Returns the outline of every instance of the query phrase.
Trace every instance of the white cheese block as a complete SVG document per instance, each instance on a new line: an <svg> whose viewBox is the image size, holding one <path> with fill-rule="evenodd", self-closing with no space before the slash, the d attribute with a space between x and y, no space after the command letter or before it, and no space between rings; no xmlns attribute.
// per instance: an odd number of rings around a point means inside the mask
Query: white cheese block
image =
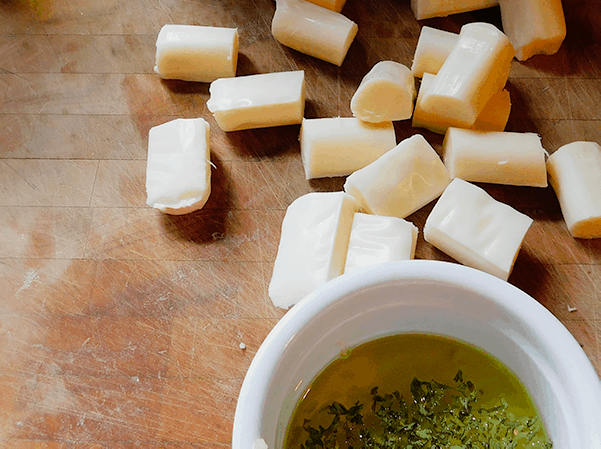
<svg viewBox="0 0 601 449"><path fill-rule="evenodd" d="M336 12L341 12L347 0L307 0L312 3Z"/></svg>
<svg viewBox="0 0 601 449"><path fill-rule="evenodd" d="M450 178L448 172L439 156L422 135L417 134L400 142L397 146L367 166L351 174L347 179L344 185L344 190L356 198L360 203L364 211L372 214L404 218L427 204L439 196L450 182Z"/></svg>
<svg viewBox="0 0 601 449"><path fill-rule="evenodd" d="M449 32L435 28L424 26L421 29L415 52L411 70L415 77L421 78L424 73L436 74L443 64L457 42L459 35L456 33Z"/></svg>
<svg viewBox="0 0 601 449"><path fill-rule="evenodd" d="M353 117L338 117L334 118L303 119L300 134L300 141L301 155L306 179L326 177L345 176L369 164L388 151L395 147L396 143L395 131L392 122L388 122L377 124L367 123Z"/></svg>
<svg viewBox="0 0 601 449"><path fill-rule="evenodd" d="M147 201L148 205L165 213L177 215L188 213L202 208L208 199L211 189L211 173L209 135L210 131L209 124L202 118L194 119L178 119L150 128L149 136L146 179Z"/></svg>
<svg viewBox="0 0 601 449"><path fill-rule="evenodd" d="M506 90L501 90L492 95L474 123L469 129L485 131L503 131L508 121L511 109L511 101L509 92ZM448 128L454 125L453 120L449 120L427 112L422 107L421 102L425 93L433 81L435 76L429 73L424 73L421 83L412 119L412 126L424 128L436 133L445 134Z"/></svg>
<svg viewBox="0 0 601 449"><path fill-rule="evenodd" d="M304 0L276 0L276 10L273 18L271 31L275 39L282 44L305 54L318 58L336 65L341 66L358 30L357 24L339 13Z"/></svg>
<svg viewBox="0 0 601 449"><path fill-rule="evenodd" d="M223 131L232 131L255 128L260 128L296 124L300 124L304 114L305 96L304 70L252 75L218 79L210 84L210 97L206 105Z"/></svg>
<svg viewBox="0 0 601 449"><path fill-rule="evenodd" d="M234 77L236 73L238 54L238 29L206 26L180 25L166 25L161 28L156 43L156 58L154 71L163 79L178 79L187 81L210 82L222 77Z"/></svg>
<svg viewBox="0 0 601 449"><path fill-rule="evenodd" d="M405 65L392 61L380 61L365 75L351 100L351 110L354 116L364 121L376 123L409 119L412 115L414 102L416 95L415 82L413 74Z"/></svg>
<svg viewBox="0 0 601 449"><path fill-rule="evenodd" d="M295 304L318 287L343 273L354 213L359 211L360 206L354 198L342 192L312 192L297 199L289 206L283 220L278 250L269 287L269 295L274 305L283 308L287 308Z"/></svg>
<svg viewBox="0 0 601 449"><path fill-rule="evenodd" d="M576 238L601 238L601 146L595 142L577 141L562 146L548 158L547 165L549 181L557 196L565 222L571 235Z"/></svg>
<svg viewBox="0 0 601 449"><path fill-rule="evenodd" d="M555 54L559 49L566 35L566 24L561 0L499 0L503 30L508 37L515 49L517 59L523 61L537 54Z"/></svg>
<svg viewBox="0 0 601 449"><path fill-rule="evenodd" d="M401 218L366 214L362 213L356 213L353 220L344 272L347 273L355 269L376 264L402 260L409 260L414 258L417 241L418 229L411 223Z"/></svg>
<svg viewBox="0 0 601 449"><path fill-rule="evenodd" d="M456 44L435 77L431 85L422 98L421 103L423 110L450 122L453 126L467 128L473 125L486 104L495 93L502 90L508 78L511 61L514 55L514 50L508 38L492 24L475 22L463 25Z"/></svg>
<svg viewBox="0 0 601 449"><path fill-rule="evenodd" d="M445 17L449 15L455 14L492 7L498 4L497 0L417 0L411 0L411 7L416 19L421 20L434 17Z"/></svg>
<svg viewBox="0 0 601 449"><path fill-rule="evenodd" d="M540 187L547 187L546 152L542 146L540 137L537 133L493 132L477 131L451 127L447 130L443 143L443 161L449 172L451 178L460 178L467 181L510 185Z"/></svg>
<svg viewBox="0 0 601 449"><path fill-rule="evenodd" d="M426 241L463 264L507 280L511 272L524 238L533 221L532 219L509 206L494 199L478 186L457 178L450 183L436 203L426 221L424 228L424 237Z"/></svg>

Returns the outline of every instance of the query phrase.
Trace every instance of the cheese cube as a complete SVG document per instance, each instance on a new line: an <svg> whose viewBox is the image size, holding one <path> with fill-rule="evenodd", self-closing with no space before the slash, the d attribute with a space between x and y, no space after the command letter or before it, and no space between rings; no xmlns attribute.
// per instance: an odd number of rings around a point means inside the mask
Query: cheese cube
<svg viewBox="0 0 601 449"><path fill-rule="evenodd" d="M209 135L210 131L209 124L202 118L194 119L178 119L150 128L149 136L146 179L147 201L148 205L165 213L177 215L188 213L202 208L208 199L211 189L211 173Z"/></svg>
<svg viewBox="0 0 601 449"><path fill-rule="evenodd" d="M537 54L555 54L559 49L566 35L566 24L561 0L499 0L503 29L515 49L517 59L523 61Z"/></svg>
<svg viewBox="0 0 601 449"><path fill-rule="evenodd" d="M318 58L341 67L349 48L359 30L355 23L341 14L309 2L305 0L276 0L276 10L272 22L272 33L275 39L282 44L300 52Z"/></svg>
<svg viewBox="0 0 601 449"><path fill-rule="evenodd" d="M424 228L424 237L426 241L463 264L491 274L505 280L509 277L523 240L533 220L509 206L494 199L480 187L458 178L452 181L438 200L427 219Z"/></svg>
<svg viewBox="0 0 601 449"><path fill-rule="evenodd" d="M218 78L227 77L234 77L236 73L238 54L238 29L217 27L185 25L166 25L161 28L156 43L156 64L154 70L163 79L178 79L188 81L211 82Z"/></svg>
<svg viewBox="0 0 601 449"><path fill-rule="evenodd" d="M549 181L557 196L565 222L571 235L576 238L601 238L601 146L595 142L577 141L562 146L548 158L547 165Z"/></svg>
<svg viewBox="0 0 601 449"><path fill-rule="evenodd" d="M282 225L280 241L269 287L269 295L274 305L283 308L292 306L321 285L343 273L354 213L359 211L360 206L354 198L342 192L312 192L297 199L288 207Z"/></svg>
<svg viewBox="0 0 601 449"><path fill-rule="evenodd" d="M209 85L210 97L207 103L207 107L223 131L233 131L246 129L279 126L301 123L304 114L305 94L304 71L288 71L218 79Z"/></svg>
<svg viewBox="0 0 601 449"><path fill-rule="evenodd" d="M369 164L388 151L395 147L396 143L395 131L392 122L387 122L378 124L366 123L354 117L338 117L334 118L303 119L300 134L300 143L301 153L306 179L325 177L345 176Z"/></svg>
<svg viewBox="0 0 601 449"><path fill-rule="evenodd" d="M486 104L495 93L503 89L508 78L511 61L514 55L513 47L506 36L492 24L475 22L467 24L462 27L457 43L436 75L433 82L422 98L421 103L423 110L450 122L453 126L467 128L473 125Z"/></svg>
<svg viewBox="0 0 601 449"><path fill-rule="evenodd" d="M509 92L506 90L502 90L495 93L486 104L473 125L468 128L471 129L486 131L503 131L507 123L511 109L511 101ZM449 127L453 126L453 120L449 120L427 112L422 107L421 103L424 95L434 79L434 75L429 73L424 73L420 87L412 119L412 126L425 128L435 133L444 134Z"/></svg>
<svg viewBox="0 0 601 449"><path fill-rule="evenodd" d="M336 12L341 12L346 2L346 0L307 0L312 3Z"/></svg>
<svg viewBox="0 0 601 449"><path fill-rule="evenodd" d="M404 140L391 150L367 166L351 174L347 179L344 185L344 190L359 201L364 211L372 214L404 218L438 197L449 183L450 179L448 172L439 156L422 135L418 134Z"/></svg>
<svg viewBox="0 0 601 449"><path fill-rule="evenodd" d="M540 136L535 133L497 132L484 132L450 127L447 131L443 143L443 159L451 178L460 178L467 181L511 185L539 187L547 187L546 152L542 146Z"/></svg>
<svg viewBox="0 0 601 449"><path fill-rule="evenodd" d="M421 29L412 64L411 70L415 77L421 78L424 73L436 74L443 64L457 42L459 35L455 33L449 32L426 26L423 26Z"/></svg>
<svg viewBox="0 0 601 449"><path fill-rule="evenodd" d="M417 0L411 0L411 7L416 19L421 20L434 17L445 17L449 15L461 13L496 6L499 2L496 0Z"/></svg>
<svg viewBox="0 0 601 449"><path fill-rule="evenodd" d="M402 120L411 118L413 111L413 106L416 95L415 82L412 72L405 65L392 61L380 61L365 75L351 100L351 109L354 116L364 121L375 123Z"/></svg>
<svg viewBox="0 0 601 449"><path fill-rule="evenodd" d="M409 260L414 258L417 240L418 230L413 224L400 218L356 213L353 220L344 272L347 273L355 269L376 264L402 260Z"/></svg>

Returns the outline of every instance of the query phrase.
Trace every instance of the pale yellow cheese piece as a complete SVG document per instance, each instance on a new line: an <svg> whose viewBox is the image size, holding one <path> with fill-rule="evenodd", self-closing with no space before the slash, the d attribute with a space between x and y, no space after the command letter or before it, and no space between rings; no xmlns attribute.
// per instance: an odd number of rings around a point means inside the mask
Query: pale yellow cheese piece
<svg viewBox="0 0 601 449"><path fill-rule="evenodd" d="M492 24L475 22L467 24L462 27L457 43L436 75L433 82L422 98L421 105L424 111L440 117L456 127L468 128L473 125L486 104L495 93L502 90L506 83L514 53L513 47L506 36Z"/></svg>
<svg viewBox="0 0 601 449"><path fill-rule="evenodd" d="M571 235L577 238L601 238L601 146L595 142L577 141L562 146L548 158L547 165L549 181L557 196L565 222Z"/></svg>
<svg viewBox="0 0 601 449"><path fill-rule="evenodd" d="M426 221L424 228L424 237L426 241L463 264L507 280L511 272L524 238L534 220L511 207L492 198L485 190L457 177L451 182L437 201Z"/></svg>
<svg viewBox="0 0 601 449"><path fill-rule="evenodd" d="M169 25L162 26L156 42L156 52L155 71L163 79L178 79L188 81L211 82L219 78L236 76L238 53L238 33L236 28L184 25Z"/></svg>
<svg viewBox="0 0 601 449"><path fill-rule="evenodd" d="M341 12L347 0L307 0L315 4L333 11L340 12Z"/></svg>
<svg viewBox="0 0 601 449"><path fill-rule="evenodd" d="M507 124L511 109L511 101L509 92L506 90L502 90L495 93L487 103L470 129L485 131L503 131ZM453 121L442 118L424 111L421 105L421 100L434 79L434 75L429 73L424 73L419 90L412 119L412 126L424 128L439 134L444 134L450 126L453 126Z"/></svg>
<svg viewBox="0 0 601 449"><path fill-rule="evenodd" d="M541 54L553 55L558 51L566 35L566 24L561 0L499 0L503 29L516 51L515 57L521 61L529 59L532 55Z"/></svg>
<svg viewBox="0 0 601 449"><path fill-rule="evenodd" d="M547 187L546 152L542 146L540 136L535 133L497 132L489 132L470 130L450 127L447 131L443 143L443 161L449 172L451 178L460 178L467 181L511 185L539 187Z"/></svg>
<svg viewBox="0 0 601 449"><path fill-rule="evenodd" d="M449 32L435 28L424 26L421 29L412 64L411 70L415 77L421 78L424 73L436 74L443 64L457 42L459 35L456 33Z"/></svg>
<svg viewBox="0 0 601 449"><path fill-rule="evenodd" d="M210 128L208 123L202 118L193 119L178 119L150 128L149 135L146 177L147 204L167 214L178 215L189 213L202 208L208 199L211 191L210 145L209 140Z"/></svg>
<svg viewBox="0 0 601 449"><path fill-rule="evenodd" d="M449 15L461 13L496 6L499 2L496 0L411 0L411 7L416 19L421 20L434 17L445 17Z"/></svg>
<svg viewBox="0 0 601 449"><path fill-rule="evenodd" d="M318 58L336 65L341 66L358 30L357 24L341 14L305 0L276 0L276 10L272 22L271 30L275 39L282 44L305 54Z"/></svg>
<svg viewBox="0 0 601 449"><path fill-rule="evenodd" d="M381 263L414 259L417 241L418 229L411 223L401 218L367 214L358 212L354 215L346 259L344 272L347 273L356 269Z"/></svg>
<svg viewBox="0 0 601 449"><path fill-rule="evenodd" d="M387 122L375 124L365 122L353 117L337 117L333 118L303 119L300 134L300 141L301 157L305 173L306 179L326 177L345 176L368 165L382 155L396 146L396 139L395 132L392 122Z"/></svg>
<svg viewBox="0 0 601 449"><path fill-rule="evenodd" d="M344 185L344 190L356 198L360 203L364 212L377 215L392 216L404 218L438 197L443 191L450 181L448 172L439 156L422 135L417 134L402 141L394 148L364 168L356 171L349 176Z"/></svg>
<svg viewBox="0 0 601 449"><path fill-rule="evenodd" d="M365 75L351 100L351 110L354 116L364 121L374 123L403 120L411 118L413 111L414 101L416 97L415 81L412 73L405 65L392 61L380 61L374 65L370 71Z"/></svg>
<svg viewBox="0 0 601 449"><path fill-rule="evenodd" d="M288 207L282 223L281 234L279 245L268 290L271 299L275 306L285 308L292 306L321 285L343 273L354 214L359 211L360 206L353 197L343 192L312 192L298 198Z"/></svg>
<svg viewBox="0 0 601 449"><path fill-rule="evenodd" d="M207 107L223 131L233 131L245 129L279 126L301 123L304 114L305 94L304 71L278 72L218 79L211 83L209 90L211 96L207 102Z"/></svg>

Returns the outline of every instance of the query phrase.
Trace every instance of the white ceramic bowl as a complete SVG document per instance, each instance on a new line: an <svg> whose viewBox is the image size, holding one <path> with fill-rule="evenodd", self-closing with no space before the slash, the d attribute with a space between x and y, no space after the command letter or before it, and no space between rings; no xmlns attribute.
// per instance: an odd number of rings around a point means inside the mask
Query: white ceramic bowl
<svg viewBox="0 0 601 449"><path fill-rule="evenodd" d="M271 449L282 449L287 424L299 398L317 374L343 350L385 335L410 332L425 332L452 337L469 343L497 357L517 375L531 393L556 449L601 449L601 383L591 363L575 339L556 318L534 299L510 284L490 275L458 264L435 261L413 260L370 267L334 279L308 296L292 308L277 324L259 349L248 371L239 396L233 428L233 449L250 449L256 439L263 438Z"/></svg>

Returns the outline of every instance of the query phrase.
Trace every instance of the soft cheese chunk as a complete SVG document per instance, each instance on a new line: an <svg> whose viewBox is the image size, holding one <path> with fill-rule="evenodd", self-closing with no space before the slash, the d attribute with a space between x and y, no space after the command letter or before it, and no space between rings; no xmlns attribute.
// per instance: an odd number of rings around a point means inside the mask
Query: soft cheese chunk
<svg viewBox="0 0 601 449"><path fill-rule="evenodd" d="M355 197L361 204L364 211L377 215L393 216L404 218L438 197L443 191L450 181L448 172L439 156L422 135L415 135L402 141L394 148L367 166L351 174L347 179L344 185L344 190Z"/></svg>
<svg viewBox="0 0 601 449"><path fill-rule="evenodd" d="M548 158L547 165L550 183L557 195L563 216L569 231L574 238L601 238L601 146L595 142L578 141L570 143L561 147Z"/></svg>
<svg viewBox="0 0 601 449"><path fill-rule="evenodd" d="M146 180L147 204L165 213L177 215L191 212L203 207L209 197L211 189L211 168L210 163L209 124L202 118L194 119L178 119L150 128L149 135Z"/></svg>
<svg viewBox="0 0 601 449"><path fill-rule="evenodd" d="M426 26L423 26L421 29L412 64L411 70L415 77L421 78L424 73L436 74L442 66L458 40L458 34Z"/></svg>
<svg viewBox="0 0 601 449"><path fill-rule="evenodd" d="M313 192L296 199L287 209L282 225L280 241L269 287L269 296L276 307L286 308L292 306L319 286L343 273L354 213L359 211L360 206L354 198L342 192Z"/></svg>
<svg viewBox="0 0 601 449"><path fill-rule="evenodd" d="M307 0L312 3L336 12L341 12L347 0Z"/></svg>
<svg viewBox="0 0 601 449"><path fill-rule="evenodd" d="M523 240L533 220L509 206L494 199L480 187L458 178L452 181L438 200L426 221L424 228L424 237L426 241L463 264L491 274L505 280L509 277Z"/></svg>
<svg viewBox="0 0 601 449"><path fill-rule="evenodd" d="M555 54L559 49L566 35L566 24L561 0L499 0L503 29L515 49L517 59L523 61L537 54Z"/></svg>
<svg viewBox="0 0 601 449"><path fill-rule="evenodd" d="M362 213L356 213L353 220L344 273L347 273L355 269L380 263L403 260L409 260L414 258L417 240L418 230L413 224L400 218L374 215Z"/></svg>
<svg viewBox="0 0 601 449"><path fill-rule="evenodd" d="M496 0L417 0L411 0L411 8L417 20L421 20L433 17L445 17L449 15L461 13L496 6L499 2Z"/></svg>
<svg viewBox="0 0 601 449"><path fill-rule="evenodd" d="M344 176L364 167L396 146L396 137L392 122L388 122L376 124L366 123L354 117L337 117L333 118L303 119L300 134L300 143L301 153L306 179L325 177Z"/></svg>
<svg viewBox="0 0 601 449"><path fill-rule="evenodd" d="M535 133L497 132L488 132L469 130L457 128L448 128L443 143L443 159L451 178L460 178L467 181L538 187L547 187L546 152L542 146L540 136Z"/></svg>
<svg viewBox="0 0 601 449"><path fill-rule="evenodd" d="M238 34L237 29L205 26L181 25L164 25L160 31L156 43L156 54L155 71L163 79L178 79L188 81L211 82L218 78L229 77L234 77L236 73L238 54Z"/></svg>
<svg viewBox="0 0 601 449"><path fill-rule="evenodd" d="M502 90L508 78L511 61L514 55L514 50L508 38L492 24L478 22L463 25L457 43L436 75L431 85L424 94L420 104L423 110L448 121L457 127L468 128L473 125L486 104L495 93Z"/></svg>
<svg viewBox="0 0 601 449"><path fill-rule="evenodd" d="M505 90L494 93L474 123L469 129L485 131L503 131L507 123L511 109L511 101L509 92ZM454 120L450 120L425 111L422 107L421 102L425 93L433 81L435 76L429 73L424 73L421 83L412 119L412 127L421 127L440 134L444 134L448 128L454 125Z"/></svg>
<svg viewBox="0 0 601 449"><path fill-rule="evenodd" d="M357 33L358 27L354 22L339 13L317 5L304 0L276 0L276 11L272 21L272 33L275 39L282 44L298 51L334 64L338 66L342 65L349 48Z"/></svg>
<svg viewBox="0 0 601 449"><path fill-rule="evenodd" d="M416 96L415 81L412 72L405 65L392 61L380 61L365 75L351 100L351 109L354 116L364 121L375 123L410 119L413 112L413 106Z"/></svg>
<svg viewBox="0 0 601 449"><path fill-rule="evenodd" d="M207 103L207 107L212 113L220 128L224 131L233 131L245 129L279 126L301 123L304 113L305 100L304 71L288 71L218 79L209 85L210 97Z"/></svg>

